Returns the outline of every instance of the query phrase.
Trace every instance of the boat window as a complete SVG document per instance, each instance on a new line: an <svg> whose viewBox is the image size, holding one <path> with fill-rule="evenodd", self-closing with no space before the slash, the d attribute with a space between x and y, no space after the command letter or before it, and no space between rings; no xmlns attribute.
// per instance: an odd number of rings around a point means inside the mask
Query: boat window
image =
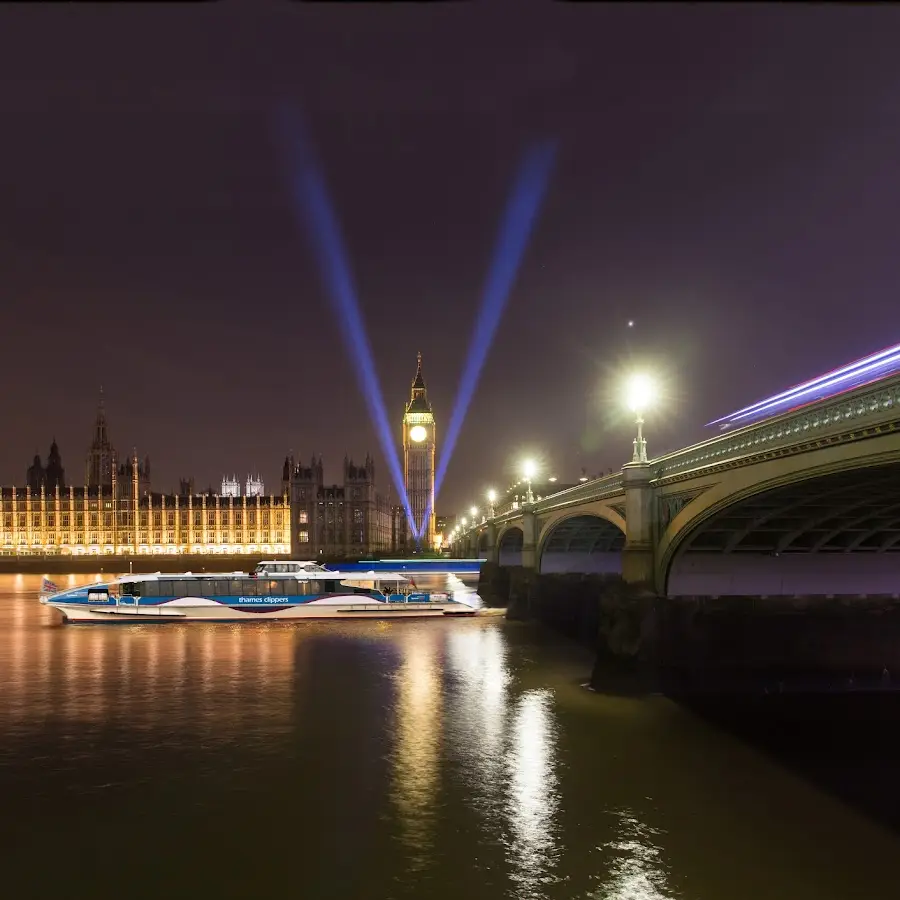
<svg viewBox="0 0 900 900"><path fill-rule="evenodd" d="M257 589L258 581L256 580L245 579L241 583L241 587L240 596L257 596Z"/></svg>
<svg viewBox="0 0 900 900"><path fill-rule="evenodd" d="M156 583L158 584L159 596L163 597L172 596L172 582L168 580L161 580Z"/></svg>
<svg viewBox="0 0 900 900"><path fill-rule="evenodd" d="M143 591L143 595L149 597L159 597L159 583L156 581L147 581L142 584Z"/></svg>
<svg viewBox="0 0 900 900"><path fill-rule="evenodd" d="M96 603L100 602L104 603L108 602L109 598L108 590L105 588L101 590L88 590L87 598L88 602L94 602Z"/></svg>
<svg viewBox="0 0 900 900"><path fill-rule="evenodd" d="M178 598L187 596L186 592L187 590L187 583L183 580L178 580L171 582L171 592L173 597Z"/></svg>
<svg viewBox="0 0 900 900"><path fill-rule="evenodd" d="M122 583L121 588L121 593L124 595L131 595L133 590L134 583Z"/></svg>
<svg viewBox="0 0 900 900"><path fill-rule="evenodd" d="M239 579L230 579L228 583L227 594L229 596L239 596L242 592L242 581Z"/></svg>
<svg viewBox="0 0 900 900"><path fill-rule="evenodd" d="M297 596L301 594L302 590L299 582L295 579L291 578L285 580L283 583L285 596Z"/></svg>
<svg viewBox="0 0 900 900"><path fill-rule="evenodd" d="M284 581L279 579L275 579L265 582L265 594L270 596L274 595L279 596L284 596ZM260 585L261 593L264 585Z"/></svg>
<svg viewBox="0 0 900 900"><path fill-rule="evenodd" d="M329 586L327 582L324 583L317 580L311 580L306 583L306 593L309 595L314 595L328 592Z"/></svg>
<svg viewBox="0 0 900 900"><path fill-rule="evenodd" d="M198 597L203 596L203 592L201 582L198 580L194 580L186 582L186 591L185 596L192 597Z"/></svg>

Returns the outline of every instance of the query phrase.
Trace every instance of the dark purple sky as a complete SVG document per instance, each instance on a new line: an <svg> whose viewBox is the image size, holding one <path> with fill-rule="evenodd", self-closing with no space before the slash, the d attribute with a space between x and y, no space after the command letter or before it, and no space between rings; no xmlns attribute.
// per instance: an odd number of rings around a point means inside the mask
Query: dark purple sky
<svg viewBox="0 0 900 900"><path fill-rule="evenodd" d="M70 480L80 485L99 384L105 387L112 437L120 450L151 454L156 489L171 489L182 474L216 485L223 472L257 470L274 486L286 451L324 454L328 479L338 480L343 453L381 455L307 243L295 225L272 139L271 117L279 100L289 98L303 106L341 220L391 416L398 424L419 349L440 428L449 418L507 188L522 150L537 136L559 139L554 179L448 472L438 511L456 511L490 485L502 487L523 455L536 454L564 480L619 465L628 458L632 428L613 400L619 379L633 365L649 366L664 378L669 397L646 421L651 455L699 440L706 421L821 371L900 340L898 316L900 175L900 8L821 6L741 8L564 5L521 1L502 15L473 5L279 8L264 15L263 4L90 8L82 4L0 10L0 287L3 318L3 392L0 482L21 484L30 456L57 435Z"/></svg>

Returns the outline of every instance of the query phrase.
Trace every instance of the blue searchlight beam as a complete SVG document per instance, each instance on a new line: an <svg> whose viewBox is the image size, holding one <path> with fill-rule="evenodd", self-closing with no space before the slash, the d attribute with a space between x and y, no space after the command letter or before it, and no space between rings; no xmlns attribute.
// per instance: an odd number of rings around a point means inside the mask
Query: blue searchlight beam
<svg viewBox="0 0 900 900"><path fill-rule="evenodd" d="M484 364L516 277L546 191L556 155L556 143L547 141L530 146L522 161L501 222L491 266L483 293L482 301L446 434L443 450L436 470L434 496L438 495ZM432 512L428 507L422 526L423 531Z"/></svg>
<svg viewBox="0 0 900 900"><path fill-rule="evenodd" d="M279 124L295 207L310 239L330 301L341 326L340 331L356 371L357 379L364 396L395 486L401 498L412 534L418 533L406 491L397 451L395 447L373 358L343 245L338 222L329 199L324 179L317 165L309 142L297 117L282 108Z"/></svg>

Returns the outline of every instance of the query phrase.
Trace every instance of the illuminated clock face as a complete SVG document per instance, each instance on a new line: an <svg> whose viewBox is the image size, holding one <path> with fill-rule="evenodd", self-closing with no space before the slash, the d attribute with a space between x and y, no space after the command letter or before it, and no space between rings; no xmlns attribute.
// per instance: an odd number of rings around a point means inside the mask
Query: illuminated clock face
<svg viewBox="0 0 900 900"><path fill-rule="evenodd" d="M419 424L410 429L409 436L413 442L419 443L425 440L427 436L427 432L425 428Z"/></svg>

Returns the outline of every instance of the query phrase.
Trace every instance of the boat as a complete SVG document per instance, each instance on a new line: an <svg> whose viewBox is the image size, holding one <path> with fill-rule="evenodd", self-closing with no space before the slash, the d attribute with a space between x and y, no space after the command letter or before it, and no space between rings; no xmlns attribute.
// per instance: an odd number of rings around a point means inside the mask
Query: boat
<svg viewBox="0 0 900 900"><path fill-rule="evenodd" d="M311 561L261 562L253 572L126 575L113 580L84 585L61 591L45 578L39 597L41 603L59 610L65 622L78 623L215 621L231 622L314 619L400 619L474 615L477 608L454 599L448 591L418 591L413 580L401 574L383 572L349 573L329 570Z"/></svg>

